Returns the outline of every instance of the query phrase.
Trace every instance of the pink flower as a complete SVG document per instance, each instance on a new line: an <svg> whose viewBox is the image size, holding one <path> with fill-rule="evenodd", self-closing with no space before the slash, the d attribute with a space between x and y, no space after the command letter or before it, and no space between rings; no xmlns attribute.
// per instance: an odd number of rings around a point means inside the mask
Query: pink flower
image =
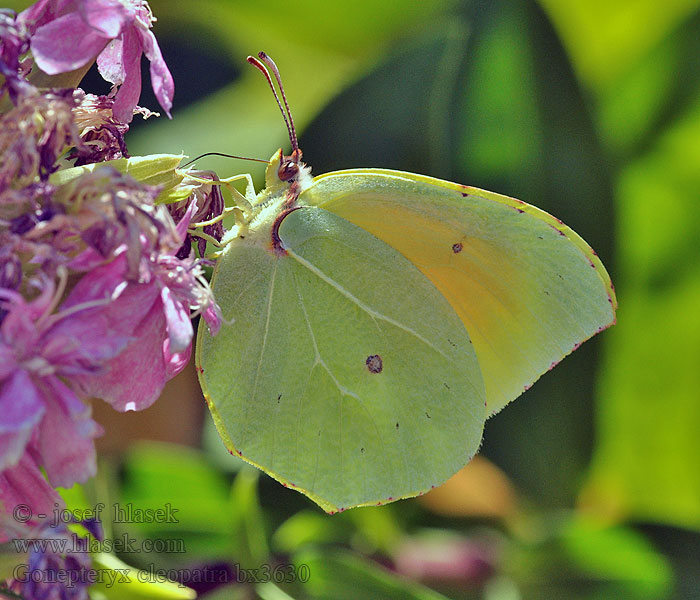
<svg viewBox="0 0 700 600"><path fill-rule="evenodd" d="M85 394L101 398L118 410L140 410L148 407L158 398L166 382L182 370L190 358L193 333L190 310L201 312L213 332L219 329L220 313L198 264L191 259L178 259L173 254L145 257L140 264L138 279L129 281L128 274L129 266L127 254L123 253L110 263L101 266L84 275L71 293L64 306L74 303L109 297L114 298L103 310L105 317L116 322L123 321L133 324L131 341L124 351L108 362L106 373L75 377Z"/></svg>
<svg viewBox="0 0 700 600"><path fill-rule="evenodd" d="M18 19L34 33L31 38L31 48L36 64L49 75L67 72L81 68L97 57L98 68L104 79L118 87L113 108L115 118L123 123L130 123L140 96L141 86L140 60L143 53L149 60L152 87L158 100L169 117L174 91L174 83L151 29L154 18L146 0L41 0L19 15Z"/></svg>
<svg viewBox="0 0 700 600"><path fill-rule="evenodd" d="M153 223L160 223L158 237L148 236L148 227L143 229L136 240L123 237L124 242L115 251L117 258L92 269L81 278L63 305L64 309L87 302L110 300L100 314L111 323L131 324L129 346L106 364L107 370L101 374L91 374L74 378L85 394L101 398L118 410L140 410L148 407L158 398L166 382L182 370L190 358L193 333L191 318L200 312L214 334L218 329L222 317L203 274L200 262L191 257L180 258L176 255L180 249L192 216L197 209L197 202L192 202L176 227L164 206L157 206L151 217ZM84 254L95 257L95 252L91 247ZM109 239L119 240L121 235L109 234ZM80 255L76 260L84 261Z"/></svg>
<svg viewBox="0 0 700 600"><path fill-rule="evenodd" d="M16 103L18 96L32 88L25 79L22 57L27 51L29 47L29 36L25 27L16 21L15 16L8 11L0 11L0 73L4 80L0 85L0 97L7 90L13 103Z"/></svg>
<svg viewBox="0 0 700 600"><path fill-rule="evenodd" d="M78 306L51 314L58 298L53 283L44 277L38 297L29 302L15 291L0 288L0 305L4 312L0 330L0 470L5 470L18 464L28 451L44 469L52 486L70 487L75 481L84 481L95 473L94 438L101 433L100 427L92 420L90 406L81 401L68 383L74 377L100 373L104 363L121 352L130 340L119 327L104 317L99 303Z"/></svg>
<svg viewBox="0 0 700 600"><path fill-rule="evenodd" d="M74 122L72 110L80 100L81 92L68 89L42 93L26 93L17 98L17 105L0 116L0 192L10 189L16 190L32 185L38 176L44 182L57 168L56 162L67 147L79 145L79 134ZM11 200L2 204L12 204Z"/></svg>
<svg viewBox="0 0 700 600"><path fill-rule="evenodd" d="M76 159L74 164L77 166L129 157L124 138L129 126L115 119L113 113L114 98L86 94L80 103L73 111L74 119L80 133L81 145L75 147L70 157Z"/></svg>

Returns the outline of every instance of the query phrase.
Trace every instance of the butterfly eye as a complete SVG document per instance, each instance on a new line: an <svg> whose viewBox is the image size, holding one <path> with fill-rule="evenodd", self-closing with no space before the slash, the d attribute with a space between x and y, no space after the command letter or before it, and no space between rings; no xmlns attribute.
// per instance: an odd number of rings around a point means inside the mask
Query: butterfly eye
<svg viewBox="0 0 700 600"><path fill-rule="evenodd" d="M280 180L285 182L290 181L298 175L299 171L299 166L296 162L289 160L291 161L286 161L281 164L278 170L278 176Z"/></svg>

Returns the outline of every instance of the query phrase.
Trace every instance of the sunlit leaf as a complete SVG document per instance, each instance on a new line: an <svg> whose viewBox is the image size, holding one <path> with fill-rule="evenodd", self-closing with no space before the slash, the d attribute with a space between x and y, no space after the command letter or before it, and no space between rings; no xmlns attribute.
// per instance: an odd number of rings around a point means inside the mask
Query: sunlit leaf
<svg viewBox="0 0 700 600"><path fill-rule="evenodd" d="M304 588L310 599L317 600L354 600L358 598L381 598L385 600L446 600L446 597L421 585L396 576L377 564L349 552L329 551L307 551L296 554L294 560L296 565L308 565L310 576Z"/></svg>
<svg viewBox="0 0 700 600"><path fill-rule="evenodd" d="M611 2L604 0L588 0L584 2L572 2L565 0L540 0L557 25L576 64L582 77L592 86L603 87L611 82L664 37L671 30L698 7L698 0L672 0L662 3L651 0L618 0Z"/></svg>
<svg viewBox="0 0 700 600"><path fill-rule="evenodd" d="M700 299L700 220L697 215L697 191L700 187L700 154L697 143L700 133L700 109L696 109L663 136L650 152L624 171L619 188L621 218L620 243L620 271L625 283L621 292L620 328L610 336L599 400L599 440L591 479L582 499L586 506L616 516L630 516L700 529L700 472L697 467L700 454L700 406L698 392L700 388L700 320L696 317Z"/></svg>

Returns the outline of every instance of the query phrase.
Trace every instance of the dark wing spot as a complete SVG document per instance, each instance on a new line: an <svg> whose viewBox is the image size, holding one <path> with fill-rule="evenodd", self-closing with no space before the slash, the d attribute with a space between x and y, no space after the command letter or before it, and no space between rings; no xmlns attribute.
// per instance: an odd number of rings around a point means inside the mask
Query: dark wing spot
<svg viewBox="0 0 700 600"><path fill-rule="evenodd" d="M277 402L279 405L282 395L283 394L279 394L277 398Z"/></svg>
<svg viewBox="0 0 700 600"><path fill-rule="evenodd" d="M376 374L381 372L383 368L383 364L382 359L380 355L369 355L366 360L366 365L369 371Z"/></svg>
<svg viewBox="0 0 700 600"><path fill-rule="evenodd" d="M460 242L459 242L452 245L452 249L453 253L457 254L463 250L463 244Z"/></svg>
<svg viewBox="0 0 700 600"><path fill-rule="evenodd" d="M399 428L399 424L397 421L395 426L398 431Z"/></svg>
<svg viewBox="0 0 700 600"><path fill-rule="evenodd" d="M365 448L363 447L360 448L361 453L364 453L365 452Z"/></svg>
<svg viewBox="0 0 700 600"><path fill-rule="evenodd" d="M447 339L448 343L453 347L458 347L456 346L458 345L453 342L448 338Z"/></svg>

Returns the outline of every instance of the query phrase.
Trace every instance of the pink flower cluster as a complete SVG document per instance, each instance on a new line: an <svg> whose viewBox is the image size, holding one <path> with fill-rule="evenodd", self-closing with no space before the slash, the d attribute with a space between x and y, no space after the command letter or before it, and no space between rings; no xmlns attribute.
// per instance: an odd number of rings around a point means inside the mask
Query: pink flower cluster
<svg viewBox="0 0 700 600"><path fill-rule="evenodd" d="M35 513L50 513L61 500L54 488L84 481L95 473L94 439L102 430L91 418L90 398L102 398L119 411L145 409L157 399L165 383L182 369L190 357L193 334L191 319L200 314L215 333L221 317L193 247L192 225L222 213L224 204L216 186L204 186L186 200L170 206L158 203L160 189L140 182L105 165L58 184L51 178L63 160L82 165L127 156L123 136L137 107L140 90L140 57L143 52L151 62L151 79L160 104L169 113L173 91L172 80L150 28L154 18L144 0L41 0L18 16L0 14L0 97L8 107L0 116L0 505L5 515L17 504L28 504ZM78 89L39 90L30 84L32 68L51 75L82 68L96 59L102 75L115 86L109 97L90 96ZM207 224L205 234L221 239L221 226Z"/></svg>
<svg viewBox="0 0 700 600"><path fill-rule="evenodd" d="M52 75L73 71L91 63L96 57L99 70L104 79L118 87L113 108L115 118L122 123L130 123L141 93L141 55L145 55L150 62L151 80L156 97L169 117L174 90L174 83L151 29L154 19L146 0L41 0L20 14L17 20L25 26L31 37L30 46L36 65L46 73Z"/></svg>

